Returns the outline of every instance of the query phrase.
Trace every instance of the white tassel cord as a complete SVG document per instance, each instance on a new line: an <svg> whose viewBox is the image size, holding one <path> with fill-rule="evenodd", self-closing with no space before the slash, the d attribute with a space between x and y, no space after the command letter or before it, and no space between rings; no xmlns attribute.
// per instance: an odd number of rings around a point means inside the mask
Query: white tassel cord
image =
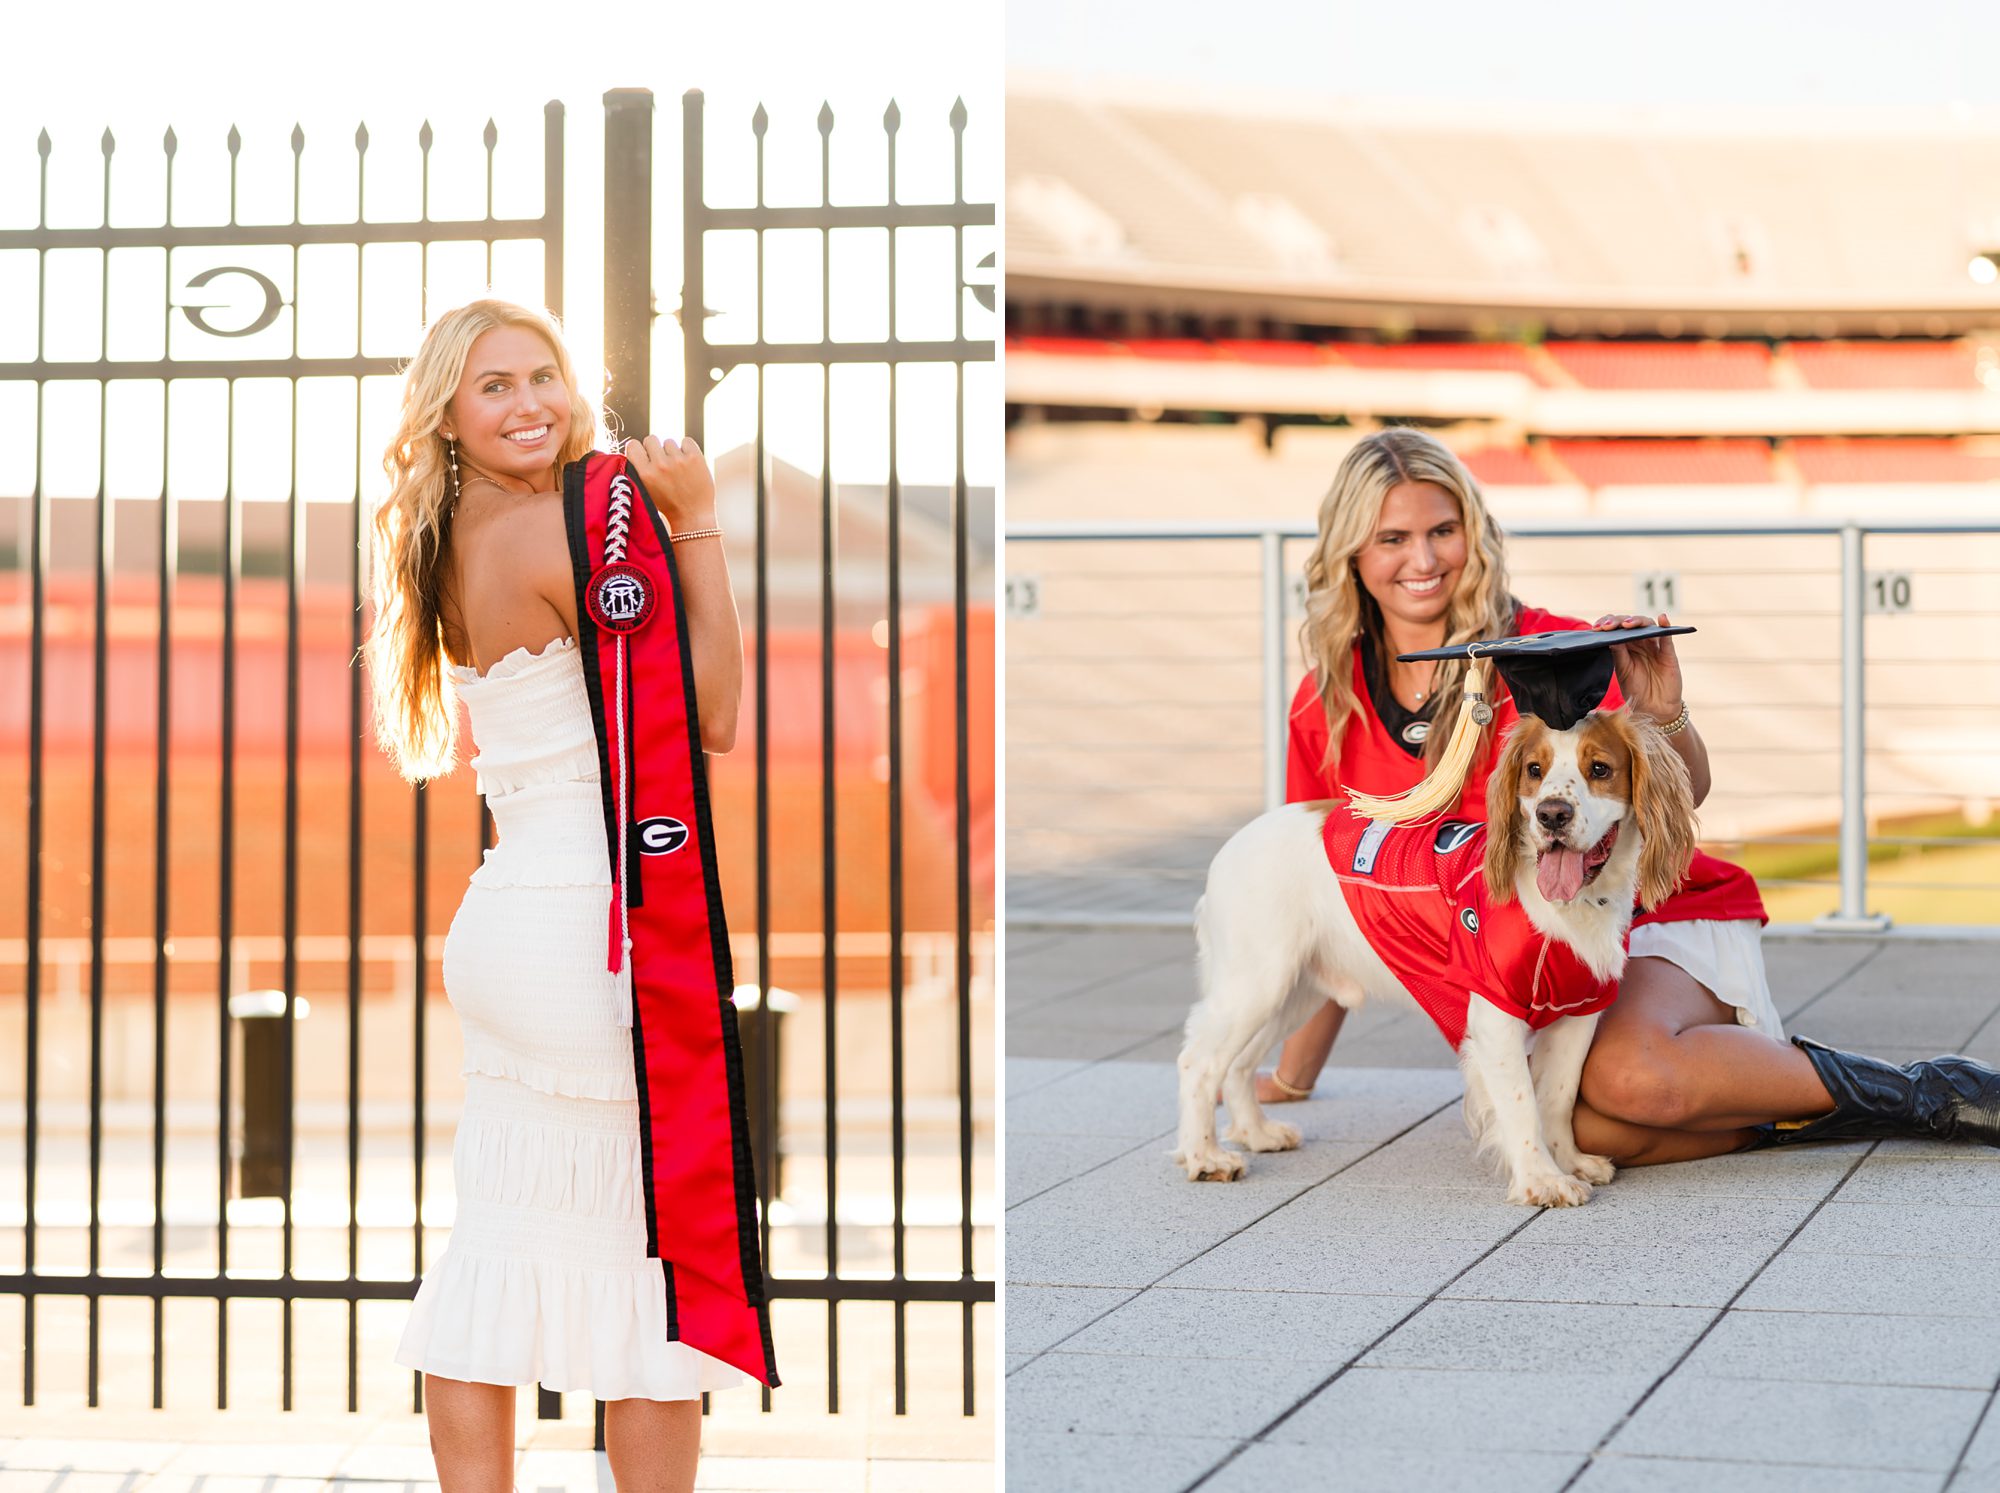
<svg viewBox="0 0 2000 1493"><path fill-rule="evenodd" d="M617 973L616 996L616 1018L619 1028L630 1029L633 1023L633 974L631 964L632 942L629 931L628 875L629 871L629 772L627 754L625 697L626 639L621 633L616 641L616 694L618 754L618 806L620 861L618 872L619 924L620 946L612 967Z"/></svg>
<svg viewBox="0 0 2000 1493"><path fill-rule="evenodd" d="M1487 724L1494 718L1485 696L1488 665L1475 653L1469 663L1459 714L1452 735L1431 772L1414 787L1402 794L1381 796L1362 793L1342 785L1350 810L1361 817L1407 823L1435 816L1457 803Z"/></svg>
<svg viewBox="0 0 2000 1493"><path fill-rule="evenodd" d="M632 1028L634 1001L628 893L630 838L629 773L625 692L626 670L626 638L623 632L616 634L615 732L617 741L618 846L619 850L615 895L617 899L617 937L609 956L608 969L615 974L616 1023L622 1030ZM605 549L606 564L623 561L629 527L630 485L622 473L612 479Z"/></svg>

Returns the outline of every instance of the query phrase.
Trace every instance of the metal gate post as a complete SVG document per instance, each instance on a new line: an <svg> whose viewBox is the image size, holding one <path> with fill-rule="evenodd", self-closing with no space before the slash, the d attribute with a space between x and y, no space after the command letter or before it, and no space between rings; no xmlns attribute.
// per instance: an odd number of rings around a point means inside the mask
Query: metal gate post
<svg viewBox="0 0 2000 1493"><path fill-rule="evenodd" d="M1865 577L1862 529L1850 522L1841 531L1841 820L1839 837L1840 909L1816 920L1815 926L1824 931L1881 932L1891 925L1888 916L1866 912L1866 889L1868 840L1865 791Z"/></svg>
<svg viewBox="0 0 2000 1493"><path fill-rule="evenodd" d="M684 340L684 434L705 446L705 403L710 384L705 339L703 210L705 206L703 124L704 94L697 88L683 94L683 288L679 318ZM761 338L761 305L758 318Z"/></svg>
<svg viewBox="0 0 2000 1493"><path fill-rule="evenodd" d="M1271 530L1262 534L1262 627L1264 806L1267 811L1284 804L1288 739L1288 724L1285 685L1284 619L1286 580L1283 570L1283 536Z"/></svg>
<svg viewBox="0 0 2000 1493"><path fill-rule="evenodd" d="M650 343L655 311L652 290L652 188L654 99L650 89L618 88L604 94L605 121L604 230L604 354L609 387L606 405L607 422L621 438L639 438L650 432Z"/></svg>

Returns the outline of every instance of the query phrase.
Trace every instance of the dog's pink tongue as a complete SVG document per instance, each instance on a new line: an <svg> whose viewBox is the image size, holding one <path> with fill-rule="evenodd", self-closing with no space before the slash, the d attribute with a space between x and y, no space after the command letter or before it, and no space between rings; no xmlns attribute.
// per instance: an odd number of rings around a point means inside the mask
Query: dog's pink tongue
<svg viewBox="0 0 2000 1493"><path fill-rule="evenodd" d="M1559 847L1548 850L1539 857L1536 874L1537 885L1543 897L1552 902L1566 902L1575 898L1584 882L1585 858L1582 852Z"/></svg>

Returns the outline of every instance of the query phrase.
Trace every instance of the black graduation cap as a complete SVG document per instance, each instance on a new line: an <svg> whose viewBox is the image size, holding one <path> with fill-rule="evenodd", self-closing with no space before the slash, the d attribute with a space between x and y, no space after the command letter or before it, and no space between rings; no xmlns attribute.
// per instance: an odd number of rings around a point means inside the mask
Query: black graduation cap
<svg viewBox="0 0 2000 1493"><path fill-rule="evenodd" d="M1613 645L1696 631L1691 626L1648 626L1609 630L1561 630L1469 643L1397 655L1403 661L1470 659L1459 717L1434 767L1416 787L1397 795L1372 795L1343 786L1352 809L1366 818L1406 822L1435 815L1457 801L1483 732L1494 715L1486 697L1486 666L1496 667L1508 685L1521 716L1535 715L1556 730L1570 729L1600 705L1614 674Z"/></svg>
<svg viewBox="0 0 2000 1493"><path fill-rule="evenodd" d="M1648 626L1608 630L1572 630L1552 631L1397 655L1401 661L1440 660L1479 657L1491 659L1508 686L1519 714L1537 716L1555 730L1571 728L1601 704L1615 672L1611 646L1663 636L1694 632L1693 626Z"/></svg>

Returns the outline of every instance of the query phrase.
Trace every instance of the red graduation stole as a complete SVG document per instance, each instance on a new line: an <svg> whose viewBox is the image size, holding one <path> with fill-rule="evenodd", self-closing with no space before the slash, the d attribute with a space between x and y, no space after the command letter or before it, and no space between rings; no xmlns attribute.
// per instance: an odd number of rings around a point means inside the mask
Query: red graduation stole
<svg viewBox="0 0 2000 1493"><path fill-rule="evenodd" d="M669 534L654 504L621 456L593 452L563 470L563 505L576 594L583 668L596 734L613 885L607 966L629 991L649 1256L663 1260L669 1336L777 1386L758 1235L755 1185L726 925L720 895L686 624Z"/></svg>

